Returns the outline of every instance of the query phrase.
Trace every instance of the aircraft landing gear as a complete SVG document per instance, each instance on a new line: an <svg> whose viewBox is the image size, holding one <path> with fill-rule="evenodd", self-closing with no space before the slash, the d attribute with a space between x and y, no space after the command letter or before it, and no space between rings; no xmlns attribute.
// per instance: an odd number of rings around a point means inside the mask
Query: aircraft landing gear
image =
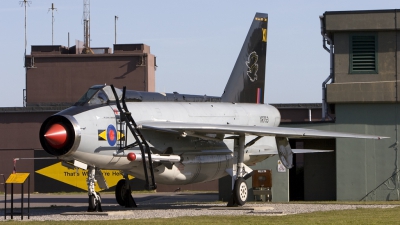
<svg viewBox="0 0 400 225"><path fill-rule="evenodd" d="M115 191L115 196L117 201L119 205L124 206L127 208L130 208L137 207L137 206L131 194L131 188L129 184L129 179L127 175L125 175L127 173L124 173L124 177L126 179L122 179L117 183Z"/></svg>
<svg viewBox="0 0 400 225"><path fill-rule="evenodd" d="M234 186L231 197L227 205L229 207L233 207L242 206L246 203L248 195L248 188L246 182L244 178L240 177L235 181Z"/></svg>
<svg viewBox="0 0 400 225"><path fill-rule="evenodd" d="M235 186L233 192L234 190L234 197L238 205L242 206L243 205L246 203L248 195L248 190L247 185L245 179L244 179L240 177L235 182Z"/></svg>
<svg viewBox="0 0 400 225"><path fill-rule="evenodd" d="M88 176L87 180L88 190L89 201L88 212L102 212L101 202L101 198L99 194L95 192L95 181L96 183L95 174L95 168L90 166L88 168Z"/></svg>
<svg viewBox="0 0 400 225"><path fill-rule="evenodd" d="M101 205L101 198L100 194L96 193L96 195L95 194L89 195L89 203L88 212L92 212L96 211L98 212L102 212ZM97 197L95 196L97 195Z"/></svg>
<svg viewBox="0 0 400 225"><path fill-rule="evenodd" d="M246 203L248 195L248 188L246 183L246 179L250 177L252 173L249 173L245 171L245 164L243 163L244 159L244 151L245 135L240 135L239 138L238 142L239 146L237 157L237 163L236 174L232 174L234 179L236 178L236 179L233 185L233 188L231 197L227 205L229 207L233 207L242 206Z"/></svg>

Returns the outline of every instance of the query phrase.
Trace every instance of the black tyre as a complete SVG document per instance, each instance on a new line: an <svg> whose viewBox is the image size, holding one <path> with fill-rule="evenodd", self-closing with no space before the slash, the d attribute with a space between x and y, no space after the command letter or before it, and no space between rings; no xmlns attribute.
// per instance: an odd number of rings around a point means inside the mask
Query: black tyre
<svg viewBox="0 0 400 225"><path fill-rule="evenodd" d="M97 204L96 199L94 195L90 195L89 198L89 207L88 211L95 211L96 209Z"/></svg>
<svg viewBox="0 0 400 225"><path fill-rule="evenodd" d="M130 190L130 186L129 189L126 189L125 184L125 179L120 179L122 180L119 180L116 186L115 193L116 200L119 205L121 206L125 206L126 202L125 198L126 192Z"/></svg>
<svg viewBox="0 0 400 225"><path fill-rule="evenodd" d="M95 196L93 194L89 196L89 206L88 211L93 212L93 211L97 211L97 207L100 203L101 205L101 197L99 193L97 193L98 197L98 200L96 200Z"/></svg>
<svg viewBox="0 0 400 225"><path fill-rule="evenodd" d="M97 204L101 204L101 197L100 193L96 193L98 192L95 193L98 195L98 203L97 201L96 206Z"/></svg>
<svg viewBox="0 0 400 225"><path fill-rule="evenodd" d="M247 200L248 194L248 188L246 182L243 178L239 178L235 181L234 192L234 196L237 204L241 206L245 204Z"/></svg>

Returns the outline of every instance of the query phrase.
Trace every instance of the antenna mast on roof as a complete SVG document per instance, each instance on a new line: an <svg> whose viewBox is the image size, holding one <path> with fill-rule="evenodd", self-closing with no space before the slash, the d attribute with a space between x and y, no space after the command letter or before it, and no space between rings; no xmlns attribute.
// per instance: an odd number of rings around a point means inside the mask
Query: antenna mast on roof
<svg viewBox="0 0 400 225"><path fill-rule="evenodd" d="M84 48L82 52L82 54L93 54L93 52L90 48L90 0L83 0L83 15L84 33Z"/></svg>
<svg viewBox="0 0 400 225"><path fill-rule="evenodd" d="M57 12L57 8L54 8L54 3L52 3L52 7L48 9L51 10L52 10L52 45L54 45L53 38L53 28L54 18L54 14L53 13L55 9Z"/></svg>
<svg viewBox="0 0 400 225"><path fill-rule="evenodd" d="M27 29L26 31L27 23L27 12L26 8L27 4L29 6L32 2L30 1L24 0L19 2L21 6L24 6L25 8L25 50L24 57L26 56L27 40ZM25 68L25 64L24 62L24 66Z"/></svg>
<svg viewBox="0 0 400 225"><path fill-rule="evenodd" d="M26 78L27 72L26 61L26 57L27 39L27 28L26 30L27 24L27 14L26 5L30 6L29 5L33 2L25 0L24 0L19 2L21 6L24 6L25 10L25 43L24 59L25 75L25 88L23 90L23 106L26 107Z"/></svg>
<svg viewBox="0 0 400 225"><path fill-rule="evenodd" d="M117 31L116 28L117 30L116 25L117 25L116 21L118 20L118 16L115 16L115 45L117 41Z"/></svg>

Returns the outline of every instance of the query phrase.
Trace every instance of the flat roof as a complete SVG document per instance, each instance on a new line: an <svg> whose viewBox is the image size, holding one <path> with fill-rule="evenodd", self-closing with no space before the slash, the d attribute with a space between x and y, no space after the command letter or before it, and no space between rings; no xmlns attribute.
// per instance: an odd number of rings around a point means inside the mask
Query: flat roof
<svg viewBox="0 0 400 225"><path fill-rule="evenodd" d="M322 103L278 103L274 104L269 104L277 108L278 108L285 109L283 108L292 109L313 109L322 108Z"/></svg>
<svg viewBox="0 0 400 225"><path fill-rule="evenodd" d="M28 106L26 107L0 107L0 113L17 113L36 112L57 112L68 108L72 106ZM315 109L322 108L322 104L320 103L278 103L274 104L269 104L279 109L310 109Z"/></svg>
<svg viewBox="0 0 400 225"><path fill-rule="evenodd" d="M391 12L389 13L395 12L400 10L398 9L382 9L380 10L358 10L340 11L327 11L323 14L326 15L344 14L357 14L374 13L386 13Z"/></svg>
<svg viewBox="0 0 400 225"><path fill-rule="evenodd" d="M28 106L26 107L0 107L0 113L18 113L37 112L58 112L67 108L71 106Z"/></svg>

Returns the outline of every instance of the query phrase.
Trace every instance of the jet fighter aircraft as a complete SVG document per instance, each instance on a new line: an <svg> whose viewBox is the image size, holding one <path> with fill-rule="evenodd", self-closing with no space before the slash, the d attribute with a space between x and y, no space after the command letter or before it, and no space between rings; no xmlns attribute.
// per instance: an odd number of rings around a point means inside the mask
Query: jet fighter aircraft
<svg viewBox="0 0 400 225"><path fill-rule="evenodd" d="M279 111L274 107L264 103L263 90L264 92L268 14L256 13L233 70L221 97L141 92L115 88L111 85L99 85L91 87L75 105L46 119L40 128L40 140L44 150L62 160L64 165L88 170L88 179L89 211L101 210L101 200L99 194L95 192L94 186L96 181L103 190L108 187L102 176L101 169L122 171L125 179L120 180L116 187L116 200L121 206L136 207L128 181L128 174L146 181L147 189L155 189L157 184L189 184L209 181L218 179L229 174L232 178L232 196L228 206L244 205L247 199L248 191L245 180L251 176L252 170L248 165L253 165L275 155L279 155L282 162L288 168L292 168L292 154L297 152L290 148L288 138L326 137L339 138L361 138L376 139L385 138L380 136L279 127L281 117ZM318 152L318 150L302 150L301 153Z"/></svg>

